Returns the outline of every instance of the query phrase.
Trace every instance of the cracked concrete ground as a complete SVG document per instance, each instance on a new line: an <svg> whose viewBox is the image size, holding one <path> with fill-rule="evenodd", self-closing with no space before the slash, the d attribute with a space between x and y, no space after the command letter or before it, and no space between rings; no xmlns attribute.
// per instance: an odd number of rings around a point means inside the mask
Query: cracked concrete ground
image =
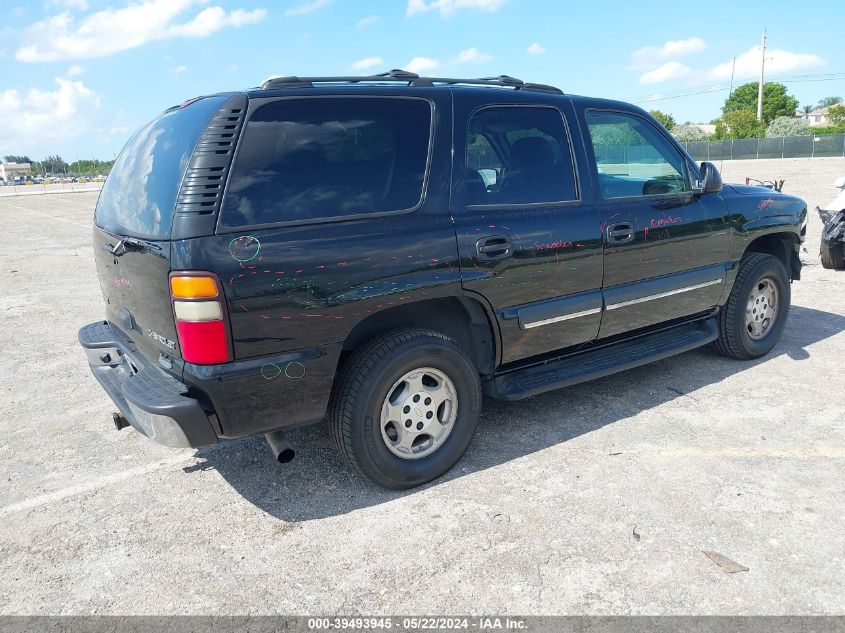
<svg viewBox="0 0 845 633"><path fill-rule="evenodd" d="M674 614L845 614L845 409L843 359L845 352L845 277L818 265L819 220L811 213L803 279L793 286L793 308L782 340L769 358L749 363L733 362L702 349L592 383L514 403L486 402L480 429L464 460L442 480L412 492L388 492L367 483L341 461L320 426L294 432L297 460L280 468L262 439L231 441L209 450L173 450L158 446L132 431L114 432L108 415L113 407L89 372L76 340L77 328L102 316L102 302L92 259L91 220L95 193L0 199L0 314L0 478L0 614L323 614L327 613ZM725 179L786 178L785 192L804 196L811 208L833 197L832 180L845 173L844 159L725 162ZM727 575L701 552L713 549L750 569Z"/></svg>

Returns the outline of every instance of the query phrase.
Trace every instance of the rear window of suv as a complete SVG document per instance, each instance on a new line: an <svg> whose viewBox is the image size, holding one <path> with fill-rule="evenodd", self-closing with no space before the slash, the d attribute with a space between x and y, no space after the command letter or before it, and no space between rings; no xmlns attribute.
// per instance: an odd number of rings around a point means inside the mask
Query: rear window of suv
<svg viewBox="0 0 845 633"><path fill-rule="evenodd" d="M229 180L220 223L226 227L258 226L283 222L304 222L412 210L421 203L429 152L432 112L430 103L425 99L380 97L362 98L330 97L281 99L258 108L246 124Z"/></svg>
<svg viewBox="0 0 845 633"><path fill-rule="evenodd" d="M127 143L115 163L104 185L96 207L95 224L112 233L156 240L169 238L178 191L193 152L207 124L225 101L226 95L199 99L182 107L170 109L136 132Z"/></svg>

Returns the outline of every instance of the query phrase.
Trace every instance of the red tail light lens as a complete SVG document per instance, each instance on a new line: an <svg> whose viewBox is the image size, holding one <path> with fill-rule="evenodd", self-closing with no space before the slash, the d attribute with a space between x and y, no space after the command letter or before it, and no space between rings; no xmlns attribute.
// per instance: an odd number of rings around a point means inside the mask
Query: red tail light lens
<svg viewBox="0 0 845 633"><path fill-rule="evenodd" d="M188 321L177 321L176 323L183 359L194 364L216 364L230 361L228 339L225 324L221 321L194 322Z"/></svg>
<svg viewBox="0 0 845 633"><path fill-rule="evenodd" d="M170 277L171 297L178 336L183 359L194 364L218 364L232 361L232 347L221 285L215 275L206 272L180 271L172 273Z"/></svg>

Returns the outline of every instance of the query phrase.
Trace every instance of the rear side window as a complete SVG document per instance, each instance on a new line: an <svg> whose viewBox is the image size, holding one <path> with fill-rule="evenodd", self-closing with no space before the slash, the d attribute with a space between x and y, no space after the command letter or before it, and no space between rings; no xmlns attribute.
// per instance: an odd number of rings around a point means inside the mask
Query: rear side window
<svg viewBox="0 0 845 633"><path fill-rule="evenodd" d="M95 224L112 233L156 240L169 238L178 191L192 154L207 124L228 97L219 96L200 99L186 106L167 111L135 133L121 152L104 185L96 207Z"/></svg>
<svg viewBox="0 0 845 633"><path fill-rule="evenodd" d="M283 99L258 108L246 124L227 188L221 222L224 227L254 226L282 222L298 222L409 210L415 208L422 199L428 157L432 118L430 102L422 99L394 98L313 98Z"/></svg>
<svg viewBox="0 0 845 633"><path fill-rule="evenodd" d="M576 200L578 196L569 141L560 112L554 108L542 107L529 107L497 106L482 109L472 116L469 123L466 152L465 205L483 205L555 203Z"/></svg>

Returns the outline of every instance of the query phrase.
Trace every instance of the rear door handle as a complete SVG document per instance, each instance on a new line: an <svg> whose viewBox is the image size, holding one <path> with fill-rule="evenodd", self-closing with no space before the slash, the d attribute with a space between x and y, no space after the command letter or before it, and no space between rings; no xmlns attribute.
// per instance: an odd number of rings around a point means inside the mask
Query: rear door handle
<svg viewBox="0 0 845 633"><path fill-rule="evenodd" d="M616 245L625 244L633 241L635 237L635 233L631 224L626 222L609 225L606 230L607 243Z"/></svg>
<svg viewBox="0 0 845 633"><path fill-rule="evenodd" d="M478 259L482 261L490 261L508 258L512 256L513 252L512 244L509 237L499 235L497 236L490 236L479 239L476 243L476 251Z"/></svg>

